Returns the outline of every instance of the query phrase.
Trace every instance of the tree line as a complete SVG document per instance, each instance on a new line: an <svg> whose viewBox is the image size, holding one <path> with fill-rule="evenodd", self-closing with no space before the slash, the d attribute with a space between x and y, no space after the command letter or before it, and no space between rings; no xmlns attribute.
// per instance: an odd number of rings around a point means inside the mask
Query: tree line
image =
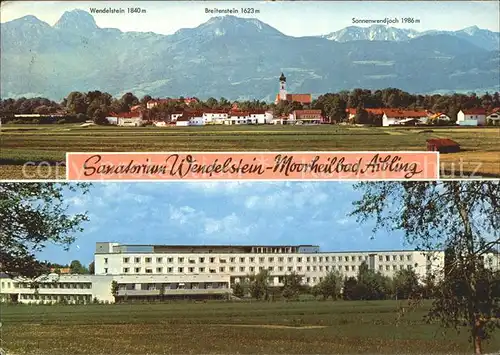
<svg viewBox="0 0 500 355"><path fill-rule="evenodd" d="M272 110L275 116L289 115L293 110L308 109L317 109L333 123L347 120L346 108L355 108L360 112L355 119L356 123L379 124L380 118L363 111L368 108L394 108L412 110L428 110L447 114L452 121L456 121L457 114L461 109L482 108L489 110L496 107L500 107L500 96L498 92L492 94L486 93L480 96L474 93L445 95L437 94L431 95L411 94L395 88L389 88L380 90L355 89L351 91L342 91L338 93L328 93L321 95L310 104L304 104L297 102L281 101L277 104L257 100L237 101L230 101L223 97L217 99L213 97L186 105L182 100L161 103L152 109L145 112L150 119L168 119L171 113L181 111L187 108L198 110L208 109L229 110L235 103L240 111L254 110ZM4 122L55 123L83 122L90 120L98 124L107 124L105 118L112 112L119 113L130 112L131 107L139 105L146 109L146 103L153 98L149 94L140 98L129 92L116 99L111 94L99 91L80 92L76 91L71 93L59 103L48 99L39 97L35 98L4 99L0 101L0 115ZM45 116L45 120L41 118L15 120L13 114L37 114ZM64 117L48 119L56 113L63 113Z"/></svg>
<svg viewBox="0 0 500 355"><path fill-rule="evenodd" d="M52 270L59 275L63 269L69 269L69 274L94 274L95 272L94 264L93 260L88 266L83 265L79 260L73 260L68 264L62 264L47 262L42 262L42 267L48 271Z"/></svg>
<svg viewBox="0 0 500 355"><path fill-rule="evenodd" d="M265 300L270 301L279 298L290 300L299 300L301 295L311 295L315 298L338 300L388 300L425 299L439 299L438 294L453 292L458 295L466 296L466 286L463 274L455 273L449 273L440 278L435 275L430 275L424 280L420 279L413 269L404 269L396 271L393 277L384 276L382 273L369 269L366 263L362 263L356 277L344 277L337 271L331 271L324 276L318 284L311 286L303 284L303 276L295 272L285 275L281 287L271 286L272 275L265 269L254 275L248 275L241 282L232 284L233 295L239 298L249 297L258 300ZM485 301L500 297L500 271L482 268L481 276L477 281L477 285L482 288L484 293L493 297L485 297Z"/></svg>

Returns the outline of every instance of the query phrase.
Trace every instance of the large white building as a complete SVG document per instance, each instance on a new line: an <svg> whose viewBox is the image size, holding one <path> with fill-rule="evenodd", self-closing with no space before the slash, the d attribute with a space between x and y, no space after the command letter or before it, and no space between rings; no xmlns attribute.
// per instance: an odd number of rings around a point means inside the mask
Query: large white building
<svg viewBox="0 0 500 355"><path fill-rule="evenodd" d="M238 282L250 274L256 274L265 269L269 271L272 277L271 284L277 286L281 285L284 276L293 272L303 275L303 283L311 286L319 283L328 272L337 271L347 277L356 276L362 263L366 263L370 269L391 277L400 269L414 269L419 276L423 277L429 273L444 266L444 252L397 251L321 252L318 246L309 245L287 246L231 246L147 245L125 245L107 242L97 243L95 257L95 275L181 275L192 276L197 275L228 274L233 282Z"/></svg>
<svg viewBox="0 0 500 355"><path fill-rule="evenodd" d="M402 250L380 251L322 252L318 246L310 245L284 245L272 246L250 245L246 246L228 245L126 245L110 242L96 243L94 259L95 275L61 275L53 274L37 278L36 289L30 280L9 278L5 275L0 275L0 300L14 299L20 302L27 303L51 302L88 303L95 300L113 303L116 299L175 298L181 297L198 298L231 298L231 284L239 282L251 274L256 274L263 270L268 270L271 276L271 286L282 286L284 276L293 272L302 276L303 284L311 286L317 284L331 271L337 271L344 277L356 277L362 264L366 263L369 269L379 272L386 276L393 277L398 270L413 269L422 280L429 274L438 275L444 268L444 251L424 251ZM495 269L500 269L500 258L498 254L490 253L484 256L485 266ZM112 292L112 282L116 282L116 293Z"/></svg>

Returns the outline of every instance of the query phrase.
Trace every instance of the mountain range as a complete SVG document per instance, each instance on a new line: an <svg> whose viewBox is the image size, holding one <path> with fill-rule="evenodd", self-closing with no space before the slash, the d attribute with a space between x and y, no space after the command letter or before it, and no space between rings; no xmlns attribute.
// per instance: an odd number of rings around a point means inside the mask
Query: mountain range
<svg viewBox="0 0 500 355"><path fill-rule="evenodd" d="M454 32L444 31L420 32L383 26L351 27L322 36L291 37L258 20L231 16L214 17L195 28L181 29L171 35L163 35L150 32L123 32L117 29L98 27L92 15L82 10L65 12L53 27L31 15L1 24L1 98L42 96L58 101L72 91L102 90L117 96L129 91L138 96L148 94L155 97L195 96L204 99L212 96L233 99L250 99L273 100L278 90L278 78L282 71L287 76L288 92L318 94L358 88L375 89L394 87L413 93L500 90L499 33L473 27Z"/></svg>
<svg viewBox="0 0 500 355"><path fill-rule="evenodd" d="M482 29L477 26L468 27L458 31L448 31L432 30L420 32L415 30L397 28L381 25L373 25L369 27L364 27L350 26L335 32L322 36L324 38L340 42L344 42L358 40L383 41L401 41L408 40L422 36L444 34L464 39L486 50L498 50L500 43L500 33Z"/></svg>

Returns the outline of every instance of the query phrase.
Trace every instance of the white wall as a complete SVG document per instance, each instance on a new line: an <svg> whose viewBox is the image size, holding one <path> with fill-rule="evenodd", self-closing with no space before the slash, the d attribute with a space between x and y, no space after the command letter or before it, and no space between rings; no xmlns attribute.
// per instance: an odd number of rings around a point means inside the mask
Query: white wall
<svg viewBox="0 0 500 355"><path fill-rule="evenodd" d="M260 272L261 268L270 270L272 275L281 276L294 271L305 276L305 281L311 285L318 283L322 277L330 271L337 270L345 276L356 276L363 261L368 262L369 254L375 254L375 271L379 271L385 275L392 277L395 272L403 268L412 267L422 278L427 272L427 259L420 252L410 251L392 251L388 252L317 253L280 253L276 254L260 253L187 253L158 254L150 253L128 253L103 255L99 254L95 256L95 274L104 274L105 270L110 274L117 275L124 274L124 268L128 268L128 274L135 274L135 268L141 268L139 273L144 274L146 268L151 269L151 275L179 274L186 275L202 274L209 275L212 268L217 273L227 273L234 277L242 277L248 274ZM440 267L440 263L432 263L432 271ZM444 252L437 252L438 256L442 254L444 259ZM124 258L128 258L128 263L124 262ZM134 259L139 257L139 263ZM149 263L145 258L150 258ZM189 259L193 260L192 264Z"/></svg>
<svg viewBox="0 0 500 355"><path fill-rule="evenodd" d="M476 121L478 126L479 125L485 125L486 121L486 115L469 114L465 114L462 110L458 112L457 117L457 123L459 123L465 121Z"/></svg>
<svg viewBox="0 0 500 355"><path fill-rule="evenodd" d="M170 115L171 122L176 122L178 118L182 116L184 114L182 113L175 113Z"/></svg>
<svg viewBox="0 0 500 355"><path fill-rule="evenodd" d="M117 124L120 126L132 126L137 127L142 125L143 124L143 120L140 118L121 118L119 117L117 121Z"/></svg>

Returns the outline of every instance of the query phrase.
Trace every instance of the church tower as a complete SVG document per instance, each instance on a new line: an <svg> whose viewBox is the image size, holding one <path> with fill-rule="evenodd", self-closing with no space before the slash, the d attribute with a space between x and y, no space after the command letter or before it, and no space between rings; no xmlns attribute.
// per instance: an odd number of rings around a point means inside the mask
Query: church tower
<svg viewBox="0 0 500 355"><path fill-rule="evenodd" d="M279 98L280 101L286 101L287 96L286 83L286 78L282 72L281 75L279 79L280 83Z"/></svg>

